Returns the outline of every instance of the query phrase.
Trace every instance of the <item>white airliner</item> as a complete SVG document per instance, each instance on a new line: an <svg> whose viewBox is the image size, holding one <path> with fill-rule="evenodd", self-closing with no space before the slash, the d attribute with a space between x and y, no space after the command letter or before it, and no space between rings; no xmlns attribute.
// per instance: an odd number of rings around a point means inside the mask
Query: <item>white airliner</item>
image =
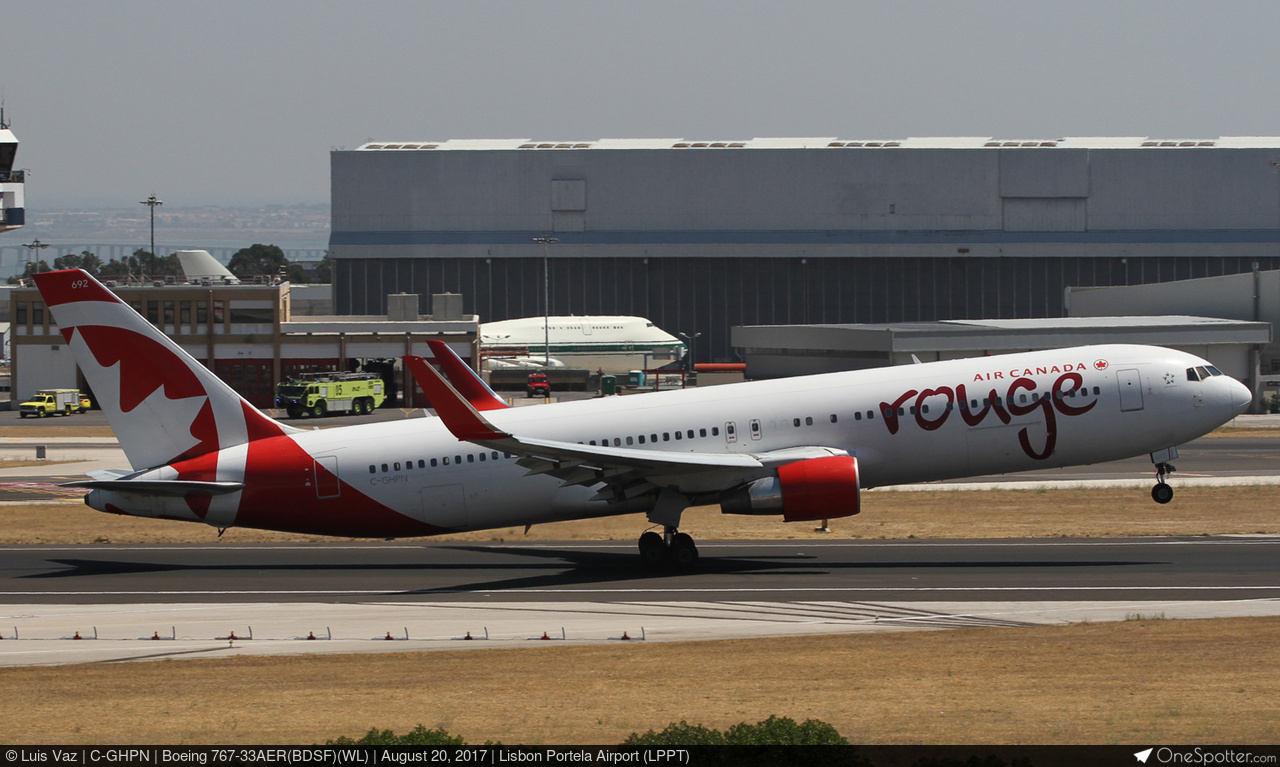
<svg viewBox="0 0 1280 767"><path fill-rule="evenodd" d="M542 367L549 353L552 366L569 366L614 373L658 367L682 358L687 351L685 344L643 317L627 316L553 316L548 318L534 317L484 323L480 330L482 351L493 366Z"/></svg>
<svg viewBox="0 0 1280 767"><path fill-rule="evenodd" d="M97 473L74 486L89 488L87 505L111 513L203 522L221 530L235 526L317 534L384 538L418 536L640 512L664 532L641 535L639 552L647 563L693 564L698 554L692 538L678 530L682 512L689 505L719 503L726 514L779 514L785 522L829 519L860 513L860 490L872 487L1099 462L1150 453L1157 469L1154 499L1168 503L1173 493L1165 478L1176 445L1203 435L1248 408L1250 390L1194 355L1157 347L1129 345L1089 346L509 409L441 342L432 342L433 354L448 380L418 356L404 358L441 417L303 431L267 418L84 271L70 270L35 275L35 280L127 455L131 468Z"/></svg>

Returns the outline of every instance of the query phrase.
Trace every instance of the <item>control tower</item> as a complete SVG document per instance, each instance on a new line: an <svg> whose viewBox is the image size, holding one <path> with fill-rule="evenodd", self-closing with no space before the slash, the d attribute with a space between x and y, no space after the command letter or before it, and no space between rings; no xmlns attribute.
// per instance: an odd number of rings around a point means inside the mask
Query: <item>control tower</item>
<svg viewBox="0 0 1280 767"><path fill-rule="evenodd" d="M3 109L0 107L0 233L20 228L25 223L24 198L24 171L13 169L18 142L4 118Z"/></svg>

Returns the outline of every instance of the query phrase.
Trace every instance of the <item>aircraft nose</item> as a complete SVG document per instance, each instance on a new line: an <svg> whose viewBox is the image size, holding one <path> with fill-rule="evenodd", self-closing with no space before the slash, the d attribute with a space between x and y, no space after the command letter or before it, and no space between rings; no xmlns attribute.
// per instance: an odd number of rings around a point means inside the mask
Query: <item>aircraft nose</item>
<svg viewBox="0 0 1280 767"><path fill-rule="evenodd" d="M1244 413L1250 408L1253 402L1253 394L1249 388L1235 379L1231 379L1230 399L1235 413L1237 415Z"/></svg>

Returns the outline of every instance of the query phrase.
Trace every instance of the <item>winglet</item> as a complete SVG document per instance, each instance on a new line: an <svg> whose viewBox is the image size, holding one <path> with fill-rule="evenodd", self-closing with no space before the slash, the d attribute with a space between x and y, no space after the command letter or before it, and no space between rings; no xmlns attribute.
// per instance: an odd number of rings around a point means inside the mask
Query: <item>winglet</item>
<svg viewBox="0 0 1280 767"><path fill-rule="evenodd" d="M405 355L404 360L415 379L427 395L437 413L451 433L461 441L478 441L504 439L511 435L496 429L480 412L421 357Z"/></svg>
<svg viewBox="0 0 1280 767"><path fill-rule="evenodd" d="M434 339L427 342L431 349L436 362L442 368L447 380L477 411L485 411L510 408L507 404L469 367L454 353L444 341Z"/></svg>

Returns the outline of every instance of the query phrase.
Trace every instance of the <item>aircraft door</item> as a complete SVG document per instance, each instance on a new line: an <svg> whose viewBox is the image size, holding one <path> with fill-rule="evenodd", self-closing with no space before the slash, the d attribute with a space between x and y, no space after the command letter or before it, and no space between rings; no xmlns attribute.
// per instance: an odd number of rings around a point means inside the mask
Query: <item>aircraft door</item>
<svg viewBox="0 0 1280 767"><path fill-rule="evenodd" d="M735 444L737 441L737 435L736 422L726 422L725 427L725 432L726 442L729 444Z"/></svg>
<svg viewBox="0 0 1280 767"><path fill-rule="evenodd" d="M752 440L760 440L762 436L761 422L757 419L753 419L749 422Z"/></svg>
<svg viewBox="0 0 1280 767"><path fill-rule="evenodd" d="M1140 374L1137 369L1117 370L1117 380L1119 388L1121 411L1133 411L1142 410L1144 406Z"/></svg>
<svg viewBox="0 0 1280 767"><path fill-rule="evenodd" d="M421 510L420 519L429 524L445 528L456 529L465 527L468 519L464 487L462 484L445 485L426 487L421 490Z"/></svg>
<svg viewBox="0 0 1280 767"><path fill-rule="evenodd" d="M340 497L341 489L338 471L338 460L336 456L321 456L315 459L314 470L316 495L321 499Z"/></svg>

